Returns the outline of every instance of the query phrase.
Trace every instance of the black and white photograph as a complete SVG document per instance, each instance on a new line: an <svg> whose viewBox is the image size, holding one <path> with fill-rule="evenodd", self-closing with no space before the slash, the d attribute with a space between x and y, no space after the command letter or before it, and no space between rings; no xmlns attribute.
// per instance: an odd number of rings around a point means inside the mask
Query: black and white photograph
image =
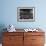
<svg viewBox="0 0 46 46"><path fill-rule="evenodd" d="M23 22L23 21L26 22L30 22L35 21L35 16L34 11L35 13L35 8L33 7L18 7L17 10L17 20Z"/></svg>

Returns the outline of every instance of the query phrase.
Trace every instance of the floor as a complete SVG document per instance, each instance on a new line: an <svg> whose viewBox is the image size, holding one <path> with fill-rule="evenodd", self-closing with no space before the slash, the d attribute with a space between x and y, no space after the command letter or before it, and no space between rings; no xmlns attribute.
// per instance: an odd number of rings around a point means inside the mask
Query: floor
<svg viewBox="0 0 46 46"><path fill-rule="evenodd" d="M2 44L0 44L0 46L2 46Z"/></svg>

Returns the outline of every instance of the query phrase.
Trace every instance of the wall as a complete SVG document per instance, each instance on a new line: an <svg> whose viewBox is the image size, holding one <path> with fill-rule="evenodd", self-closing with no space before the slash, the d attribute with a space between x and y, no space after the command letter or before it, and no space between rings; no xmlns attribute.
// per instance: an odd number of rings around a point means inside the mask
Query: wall
<svg viewBox="0 0 46 46"><path fill-rule="evenodd" d="M45 0L40 1L42 0L1 0L1 11L0 20L0 24L4 24L6 26L10 24L12 24L17 28L23 28L36 27L42 27L46 28L46 7L45 2L46 4ZM22 6L29 7L33 7L31 6L35 7L35 22L17 22L17 7L24 7Z"/></svg>

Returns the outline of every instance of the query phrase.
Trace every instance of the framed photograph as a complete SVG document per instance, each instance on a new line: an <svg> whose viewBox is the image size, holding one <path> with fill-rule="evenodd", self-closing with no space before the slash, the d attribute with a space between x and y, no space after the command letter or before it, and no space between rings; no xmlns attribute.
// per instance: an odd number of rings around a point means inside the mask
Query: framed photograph
<svg viewBox="0 0 46 46"><path fill-rule="evenodd" d="M17 21L24 22L34 22L35 20L35 8L33 7L18 7L17 10Z"/></svg>

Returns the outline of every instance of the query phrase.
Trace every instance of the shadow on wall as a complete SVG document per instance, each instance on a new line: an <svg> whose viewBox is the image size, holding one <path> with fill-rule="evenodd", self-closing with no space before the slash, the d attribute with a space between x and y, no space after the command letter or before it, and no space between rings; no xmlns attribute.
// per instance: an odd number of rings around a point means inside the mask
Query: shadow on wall
<svg viewBox="0 0 46 46"><path fill-rule="evenodd" d="M0 24L0 43L2 43L2 38L3 34L1 34L7 30L4 30L4 28L6 28L4 24Z"/></svg>

